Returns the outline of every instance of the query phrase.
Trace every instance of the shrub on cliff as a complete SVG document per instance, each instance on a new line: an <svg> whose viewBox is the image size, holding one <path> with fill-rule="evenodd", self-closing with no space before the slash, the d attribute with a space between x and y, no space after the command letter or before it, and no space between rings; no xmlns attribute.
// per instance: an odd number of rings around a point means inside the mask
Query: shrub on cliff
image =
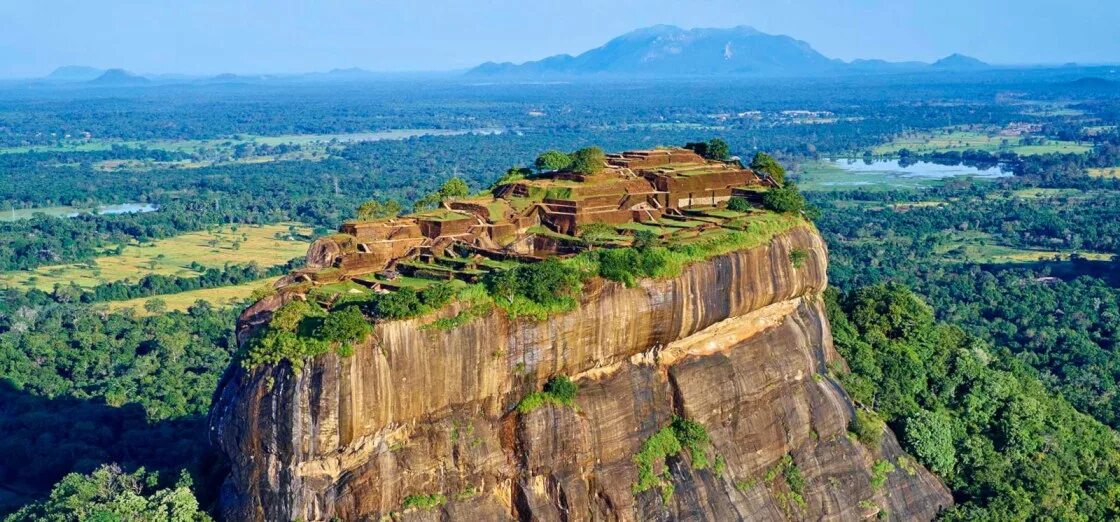
<svg viewBox="0 0 1120 522"><path fill-rule="evenodd" d="M663 428L644 441L639 451L632 459L638 469L638 481L632 485L632 491L637 494L655 487L659 487L663 502L669 502L674 489L671 481L666 479L667 473L658 473L657 467L666 467L668 458L684 451L688 453L694 469L707 469L713 461L709 454L711 443L709 435L705 427L699 423L682 417L674 417L670 425ZM722 458L716 454L715 459L717 476L720 472Z"/></svg>
<svg viewBox="0 0 1120 522"><path fill-rule="evenodd" d="M551 378L545 385L543 391L530 393L519 402L516 409L519 413L526 414L546 404L554 404L572 406L578 391L578 386L566 376L563 375Z"/></svg>
<svg viewBox="0 0 1120 522"><path fill-rule="evenodd" d="M301 300L293 300L285 304L275 311L269 323L269 327L280 331L291 332L297 332L300 328L306 318L310 317L323 315L323 310L316 304Z"/></svg>
<svg viewBox="0 0 1120 522"><path fill-rule="evenodd" d="M662 275L666 266L669 262L668 250L660 247L638 249L634 248L627 248L604 250L599 253L599 275L607 279L621 282L630 287L634 287L638 278L654 277Z"/></svg>
<svg viewBox="0 0 1120 522"><path fill-rule="evenodd" d="M765 192L763 196L763 206L767 209L776 212L788 213L799 212L805 209L807 204L803 195L797 190L796 186L791 183L783 187L779 188L773 188Z"/></svg>
<svg viewBox="0 0 1120 522"><path fill-rule="evenodd" d="M550 312L570 310L577 305L576 296L579 290L583 275L554 257L537 263L520 265L512 269L492 272L483 277L483 282L491 296L513 316L528 315L544 319Z"/></svg>
<svg viewBox="0 0 1120 522"><path fill-rule="evenodd" d="M412 288L404 288L385 294L376 294L370 297L362 306L368 314L374 317L393 320L411 318L439 308L446 304L455 294L455 290L448 282L433 283L419 292Z"/></svg>
<svg viewBox="0 0 1120 522"><path fill-rule="evenodd" d="M751 169L757 172L773 179L780 184L784 182L786 173L784 167L768 154L763 152L758 152L752 159L750 166Z"/></svg>
<svg viewBox="0 0 1120 522"><path fill-rule="evenodd" d="M316 336L325 340L337 343L343 346L349 346L364 339L372 331L372 327L357 306L348 306L330 312L315 331Z"/></svg>
<svg viewBox="0 0 1120 522"><path fill-rule="evenodd" d="M562 375L551 379L544 385L544 391L554 397L559 401L564 404L570 405L574 400L578 391L578 386L566 376Z"/></svg>
<svg viewBox="0 0 1120 522"><path fill-rule="evenodd" d="M304 359L327 353L331 350L331 344L327 341L311 337L307 337L291 332L269 328L264 328L249 340L245 351L241 359L241 363L244 368L251 369L261 365L277 364L285 360L289 362L295 370L301 369Z"/></svg>
<svg viewBox="0 0 1120 522"><path fill-rule="evenodd" d="M877 449L880 445L885 428L885 422L873 412L861 409L857 409L849 427L850 431L855 434L859 441L869 447Z"/></svg>

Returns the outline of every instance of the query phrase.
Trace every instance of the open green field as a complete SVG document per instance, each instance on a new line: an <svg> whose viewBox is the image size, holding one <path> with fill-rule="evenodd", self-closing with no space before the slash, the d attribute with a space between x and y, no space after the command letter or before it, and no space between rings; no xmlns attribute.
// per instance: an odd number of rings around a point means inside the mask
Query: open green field
<svg viewBox="0 0 1120 522"><path fill-rule="evenodd" d="M108 303L109 309L114 311L122 309L133 308L138 316L152 315L144 309L144 304L151 299L158 299L164 302L168 311L185 311L197 301L202 300L219 307L236 304L250 297L254 290L264 287L269 287L280 278L275 277L238 285L188 291L179 293L112 302Z"/></svg>
<svg viewBox="0 0 1120 522"><path fill-rule="evenodd" d="M1087 169L1088 175L1092 177L1116 179L1120 178L1120 167L1113 167L1109 168L1093 168Z"/></svg>
<svg viewBox="0 0 1120 522"><path fill-rule="evenodd" d="M54 217L68 217L80 213L98 213L109 215L126 213L149 212L157 210L156 206L150 204L136 203L123 203L112 205L102 205L95 207L88 207L82 208L70 206L37 207L18 209L10 208L6 210L0 211L0 222L9 221L15 221L32 218L39 213Z"/></svg>
<svg viewBox="0 0 1120 522"><path fill-rule="evenodd" d="M945 242L936 248L936 252L951 261L968 261L980 263L1023 263L1050 260L1068 260L1074 252L1067 252L1039 249L1018 248L999 244L987 233L974 231L962 232L957 231L944 234ZM1110 254L1081 251L1076 253L1090 260L1107 260L1111 258Z"/></svg>
<svg viewBox="0 0 1120 522"><path fill-rule="evenodd" d="M152 140L136 141L108 139L67 139L53 145L6 147L0 148L0 155L34 152L86 152L109 151L116 147L165 151L188 154L192 158L172 161L125 159L110 159L97 162L94 167L101 171L168 169L190 169L229 164L251 164L278 161L310 160L315 161L330 157L330 145L385 140L400 140L422 136L447 136L471 133L491 134L503 132L495 127L463 130L445 129L395 129L379 131L325 134L291 134L270 136L250 135L237 135L214 139ZM257 146L299 145L301 149L284 152L271 151L259 153L252 148L238 150L244 145Z"/></svg>
<svg viewBox="0 0 1120 522"><path fill-rule="evenodd" d="M445 136L466 134L471 132L486 133L497 133L500 129L481 129L460 130L448 129L395 129L379 131L325 134L291 134L271 136L243 135L212 139L159 140L131 141L107 139L81 139L66 140L57 145L5 147L0 149L0 154L17 154L31 152L85 152L110 150L115 146L134 148L142 148L172 152L198 153L213 150L225 150L244 144L257 144L274 146L283 144L304 145L339 143L349 143L385 140L399 140L422 136Z"/></svg>
<svg viewBox="0 0 1120 522"><path fill-rule="evenodd" d="M932 132L914 132L900 135L888 143L873 148L872 153L876 155L894 155L904 148L916 153L942 152L946 151L981 150L991 152L1010 151L1020 155L1033 155L1049 153L1085 153L1092 149L1090 145L1066 141L1049 140L1043 145L1025 145L1021 136L1001 136L994 132L985 132L966 130L951 130L945 129Z"/></svg>
<svg viewBox="0 0 1120 522"><path fill-rule="evenodd" d="M130 279L137 280L148 274L191 276L197 273L188 267L195 262L207 267L221 267L227 264L245 264L254 262L263 267L278 265L305 254L308 244L302 239L278 238L277 234L288 235L290 226L295 226L299 235L310 236L310 229L300 224L254 225L224 226L212 230L189 233L150 243L127 245L120 255L105 255L83 263L47 266L30 271L17 271L0 273L0 285L24 289L37 288L48 291L58 284L67 284L73 282L83 287L91 287L101 283Z"/></svg>
<svg viewBox="0 0 1120 522"><path fill-rule="evenodd" d="M20 209L9 209L0 211L0 221L15 221L32 218L35 214L40 213L55 217L63 217L76 212L87 211L90 209L80 209L76 207L66 206L57 206L53 207L47 207Z"/></svg>

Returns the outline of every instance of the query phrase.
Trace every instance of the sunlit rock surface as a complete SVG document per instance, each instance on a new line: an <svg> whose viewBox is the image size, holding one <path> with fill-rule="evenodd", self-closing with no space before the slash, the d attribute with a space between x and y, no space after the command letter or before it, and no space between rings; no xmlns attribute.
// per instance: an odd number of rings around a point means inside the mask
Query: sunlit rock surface
<svg viewBox="0 0 1120 522"><path fill-rule="evenodd" d="M635 289L602 280L586 286L580 309L542 321L509 318L500 311L448 331L420 329L434 317L382 323L352 357L319 356L295 374L285 365L247 370L231 368L218 391L211 417L211 438L229 460L231 471L222 492L221 511L227 520L374 520L391 515L403 520L857 520L881 516L902 520L929 520L952 499L938 478L916 465L889 473L883 486L872 488L872 465L881 458L895 463L903 454L891 433L886 433L880 448L870 449L846 436L854 405L827 372L828 364L844 364L834 349L819 293L826 287L826 248L816 231L804 225L774 238L770 244L691 265L676 279L642 281ZM667 425L675 414L703 423L725 465L718 476L713 467L694 469L685 453L666 461L674 492L666 502L656 488L634 495L637 469L633 459L645 439ZM514 410L519 400L558 373L572 376L579 386L575 407L548 405L523 415ZM803 502L794 502L784 478L765 480L788 454L804 479ZM435 507L402 509L407 496L439 494L444 501ZM810 253L799 269L789 261L794 247ZM262 303L245 314L246 321L278 303ZM457 314L454 304L440 314Z"/></svg>

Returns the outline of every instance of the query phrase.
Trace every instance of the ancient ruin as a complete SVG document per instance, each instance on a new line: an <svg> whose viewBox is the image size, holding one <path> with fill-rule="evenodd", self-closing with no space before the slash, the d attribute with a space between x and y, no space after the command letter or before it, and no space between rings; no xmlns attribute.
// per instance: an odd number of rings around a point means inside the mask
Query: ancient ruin
<svg viewBox="0 0 1120 522"><path fill-rule="evenodd" d="M763 191L778 184L733 161L708 160L689 149L673 148L607 154L604 167L592 173L564 171L546 172L498 185L488 194L444 200L439 208L396 217L344 223L338 233L318 240L309 251L307 268L286 281L329 283L349 279L369 288L393 290L398 275L436 279L458 279L470 282L490 270L508 267L510 261L535 261L550 256L573 254L589 246L581 237L587 225L600 224L611 227L599 240L626 245L635 231L645 230L661 236L701 233L740 216L721 207L735 195L758 205Z"/></svg>

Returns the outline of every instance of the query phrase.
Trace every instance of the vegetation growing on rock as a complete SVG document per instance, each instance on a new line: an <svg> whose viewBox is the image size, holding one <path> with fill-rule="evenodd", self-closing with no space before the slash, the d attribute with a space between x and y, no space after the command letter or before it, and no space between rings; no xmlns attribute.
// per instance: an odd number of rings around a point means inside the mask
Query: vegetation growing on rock
<svg viewBox="0 0 1120 522"><path fill-rule="evenodd" d="M551 378L544 386L543 391L533 392L523 398L518 404L516 408L519 413L526 414L531 412L538 408L547 404L554 404L568 406L573 406L575 398L578 392L578 386L566 376L561 375Z"/></svg>
<svg viewBox="0 0 1120 522"><path fill-rule="evenodd" d="M443 505L447 500L446 496L441 493L433 493L431 494L414 494L405 497L402 503L402 509L408 510L412 508L425 509L431 509Z"/></svg>
<svg viewBox="0 0 1120 522"><path fill-rule="evenodd" d="M655 487L659 488L662 499L665 503L671 499L674 489L668 469L668 459L686 451L689 455L693 469L706 469L713 463L713 458L718 459L710 449L711 443L706 429L703 425L682 417L674 417L670 424L660 430L644 441L639 452L632 458L638 469L638 481L631 486L635 494L644 492Z"/></svg>

